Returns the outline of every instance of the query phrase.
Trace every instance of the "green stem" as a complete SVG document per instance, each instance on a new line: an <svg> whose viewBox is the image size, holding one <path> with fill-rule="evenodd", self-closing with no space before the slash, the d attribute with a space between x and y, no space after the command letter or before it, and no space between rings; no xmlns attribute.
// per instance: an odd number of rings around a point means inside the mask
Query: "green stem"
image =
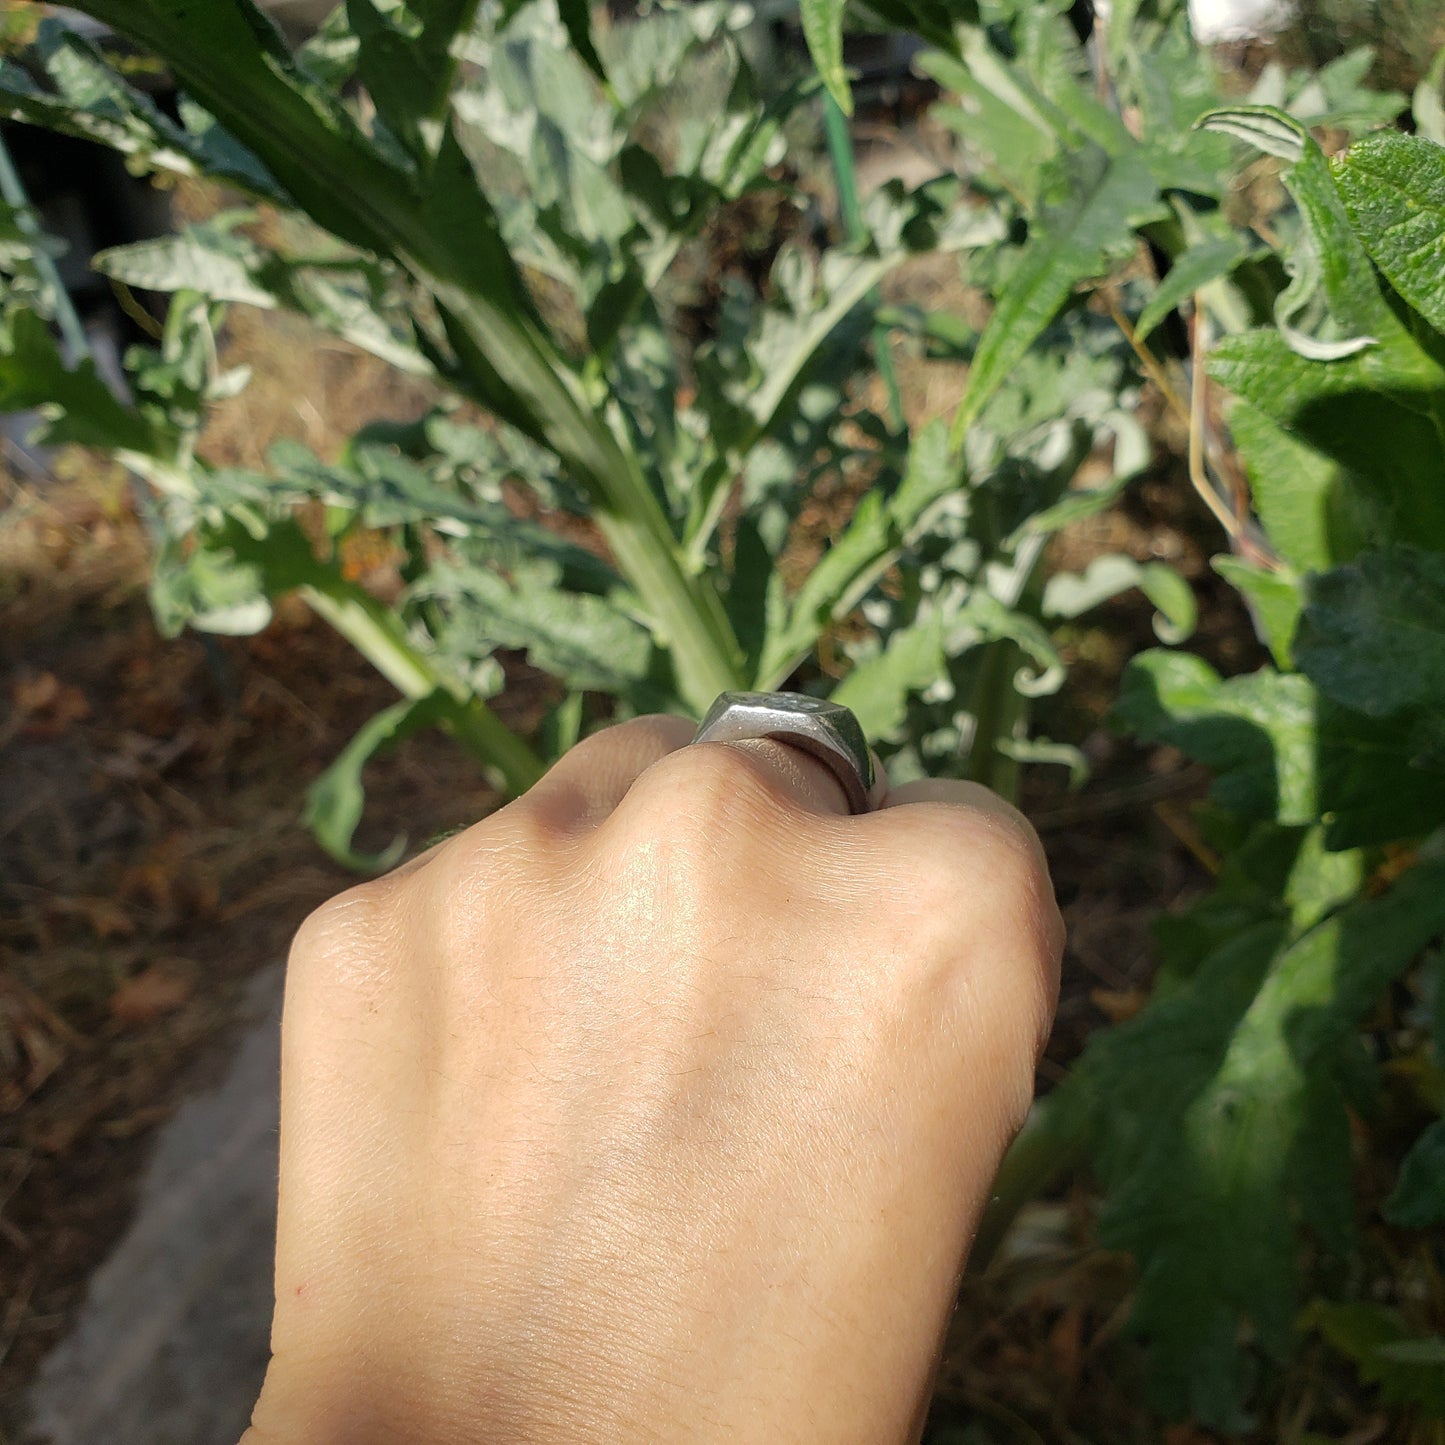
<svg viewBox="0 0 1445 1445"><path fill-rule="evenodd" d="M419 699L442 689L454 698L458 707L448 720L448 730L499 776L509 794L520 795L539 780L546 768L524 741L508 729L484 701L463 692L406 639L390 610L367 592L334 576L305 584L299 589L306 602L405 696Z"/></svg>
<svg viewBox="0 0 1445 1445"><path fill-rule="evenodd" d="M44 244L44 236L4 140L0 134L0 194L14 212L17 227L31 245L35 269L54 295L55 320L70 356L71 365L91 356L88 339L53 260Z"/></svg>
<svg viewBox="0 0 1445 1445"><path fill-rule="evenodd" d="M862 244L869 240L869 232L862 210L857 183L855 154L848 119L830 92L823 95L825 131L838 189L840 210L846 233L851 243ZM876 366L887 390L890 427L900 432L906 423L900 388L893 359L888 327L876 322L872 330ZM876 288L868 298L876 305L882 301Z"/></svg>
<svg viewBox="0 0 1445 1445"><path fill-rule="evenodd" d="M642 601L655 635L671 652L681 699L700 717L719 692L743 685L743 656L719 595L706 578L690 574L683 565L679 543L635 456L621 446L604 419L585 397L580 379L531 333L481 298L435 278L425 278L456 323L449 331L460 368L452 377L453 383L491 410L498 410L491 385L492 356L506 355L509 385L524 413L522 429L551 448L590 494L597 508L596 520L622 573Z"/></svg>
<svg viewBox="0 0 1445 1445"><path fill-rule="evenodd" d="M1011 736L1027 709L1027 700L1019 692L1014 678L1025 659L1022 649L1010 638L1000 638L988 643L974 683L969 710L976 722L969 760L968 777L989 787L1010 801L1018 799L1019 764L1000 750L999 740ZM1001 588L996 599L1011 612L1025 607L1031 615L1038 616L1043 584L1043 558L1047 536L1033 532L1019 542L1012 569L1013 585Z"/></svg>
<svg viewBox="0 0 1445 1445"><path fill-rule="evenodd" d="M999 740L1011 734L1026 705L1014 684L1013 679L1024 660L1022 651L1012 639L1000 638L986 644L974 686L970 709L976 722L969 757L968 778L991 789L1012 802L1017 800L1019 777L1018 764L999 749Z"/></svg>
<svg viewBox="0 0 1445 1445"><path fill-rule="evenodd" d="M1083 1157L1085 1145L1083 1123L1076 1110L1069 1108L1064 1086L1035 1104L1024 1127L1005 1157L969 1253L968 1273L981 1274L987 1269L1020 1210L1054 1184Z"/></svg>

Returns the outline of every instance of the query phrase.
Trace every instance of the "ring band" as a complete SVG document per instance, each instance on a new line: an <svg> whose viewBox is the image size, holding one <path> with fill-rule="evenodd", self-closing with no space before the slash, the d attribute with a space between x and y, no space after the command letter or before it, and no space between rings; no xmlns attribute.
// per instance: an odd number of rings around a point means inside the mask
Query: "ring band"
<svg viewBox="0 0 1445 1445"><path fill-rule="evenodd" d="M803 750L827 767L844 791L852 815L871 811L874 776L872 757L863 729L854 714L847 707L803 694L783 692L723 692L713 703L692 741L731 743L755 740L775 740Z"/></svg>

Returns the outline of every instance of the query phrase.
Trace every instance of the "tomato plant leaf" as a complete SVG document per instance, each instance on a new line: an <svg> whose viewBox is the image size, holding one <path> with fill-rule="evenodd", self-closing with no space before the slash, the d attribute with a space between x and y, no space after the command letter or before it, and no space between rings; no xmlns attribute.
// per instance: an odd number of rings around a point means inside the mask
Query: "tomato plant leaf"
<svg viewBox="0 0 1445 1445"><path fill-rule="evenodd" d="M1292 667L1292 645L1302 605L1299 577L1287 568L1268 569L1256 566L1233 554L1224 554L1211 559L1212 568L1241 593L1250 609L1259 635L1269 648L1278 668L1285 672Z"/></svg>
<svg viewBox="0 0 1445 1445"><path fill-rule="evenodd" d="M1355 534L1355 548L1367 541L1403 540L1445 549L1445 488L1439 487L1439 409L1445 406L1445 371L1406 334L1334 362L1314 361L1297 354L1279 332L1262 330L1224 339L1209 356L1209 374L1326 464L1256 427L1256 438L1267 454L1253 456L1252 474L1279 490L1275 500L1282 509L1308 508L1309 531L1292 539L1304 549L1287 554L1296 565L1319 566L1351 556L1350 550L1325 552L1334 536ZM1304 463L1310 491L1291 498L1293 473L1277 471L1279 459L1292 451Z"/></svg>

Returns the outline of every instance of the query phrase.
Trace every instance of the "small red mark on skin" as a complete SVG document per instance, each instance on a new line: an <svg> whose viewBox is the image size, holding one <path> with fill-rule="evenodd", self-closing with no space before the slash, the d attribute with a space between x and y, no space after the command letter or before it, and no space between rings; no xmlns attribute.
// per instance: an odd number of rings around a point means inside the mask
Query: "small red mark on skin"
<svg viewBox="0 0 1445 1445"><path fill-rule="evenodd" d="M305 1286L304 1284L299 1284L295 1286L294 1293L298 1298L302 1296L304 1292Z"/></svg>

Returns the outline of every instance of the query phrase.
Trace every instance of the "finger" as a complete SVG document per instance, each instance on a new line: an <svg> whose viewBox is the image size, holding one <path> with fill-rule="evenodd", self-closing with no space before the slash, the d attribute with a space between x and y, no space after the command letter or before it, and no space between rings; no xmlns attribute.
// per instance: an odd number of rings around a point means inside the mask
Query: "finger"
<svg viewBox="0 0 1445 1445"><path fill-rule="evenodd" d="M995 821L999 826L1010 830L1024 840L1041 865L1047 868L1047 861L1038 835L1024 814L992 790L979 783L964 780L941 778L923 778L888 789L881 807L885 809L902 808L924 804L938 804L971 810Z"/></svg>
<svg viewBox="0 0 1445 1445"><path fill-rule="evenodd" d="M568 830L585 830L612 813L639 775L659 760L690 742L697 726L687 719L662 713L639 717L597 732L573 746L516 805L541 811L550 825Z"/></svg>
<svg viewBox="0 0 1445 1445"><path fill-rule="evenodd" d="M720 747L733 749L743 754L781 798L808 812L846 816L851 813L848 796L832 769L818 759L799 748L777 739L750 739L733 742L700 744L704 748Z"/></svg>
<svg viewBox="0 0 1445 1445"><path fill-rule="evenodd" d="M918 823L922 825L925 815L945 811L954 820L974 824L985 855L1003 850L1021 852L1028 858L1041 896L1041 920L1056 980L1065 940L1065 931L1049 879L1049 864L1038 834L1021 811L981 784L964 780L924 778L889 789L877 820L883 828L901 827L896 846L906 849L908 836L914 832L910 815L916 810ZM955 836L955 828L943 828L939 833L940 838Z"/></svg>

